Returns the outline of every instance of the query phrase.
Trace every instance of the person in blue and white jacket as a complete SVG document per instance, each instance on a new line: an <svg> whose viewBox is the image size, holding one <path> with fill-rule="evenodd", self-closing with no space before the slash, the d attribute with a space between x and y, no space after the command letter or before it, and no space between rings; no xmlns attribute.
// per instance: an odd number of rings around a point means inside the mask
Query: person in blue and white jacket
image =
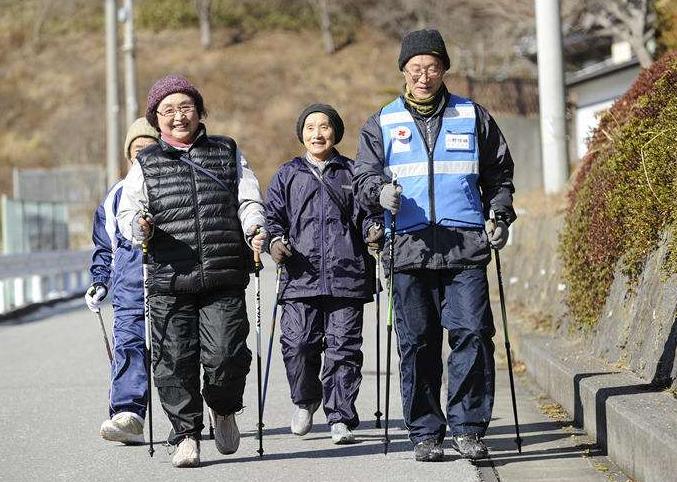
<svg viewBox="0 0 677 482"><path fill-rule="evenodd" d="M358 201L371 208L382 207L385 211L385 227L389 228L392 215L396 215L396 236L387 229L383 261L386 267L390 265L389 246L394 238L394 273L387 273L393 282L403 413L416 460L428 462L444 460L442 444L448 426L452 435L451 446L464 457L474 459L486 457L488 452L482 439L491 419L494 395L494 325L489 299L486 267L491 258L491 249L501 249L507 242L509 225L516 219L512 204L514 164L506 142L495 121L485 108L468 99L449 93L444 83L444 75L451 65L442 36L437 30L420 30L408 33L403 39L398 63L405 82L404 92L367 121L360 133L353 185ZM448 331L448 340L452 353L447 361L448 378L446 411L440 405L443 328ZM497 221L485 224L492 209Z"/></svg>
<svg viewBox="0 0 677 482"><path fill-rule="evenodd" d="M122 191L122 181L119 181L108 193L96 211L93 226L93 241L95 245L90 272L92 283L85 296L86 303L91 311L98 313L110 287L114 314L113 337L113 358L111 368L111 381L109 405L109 419L104 421L100 429L100 434L104 439L129 444L144 443L143 429L147 403L147 380L145 364L144 302L141 252L132 247L131 243L122 236L118 228L116 217ZM158 142L159 133L143 116L130 125L125 142L125 155L131 166L140 150Z"/></svg>

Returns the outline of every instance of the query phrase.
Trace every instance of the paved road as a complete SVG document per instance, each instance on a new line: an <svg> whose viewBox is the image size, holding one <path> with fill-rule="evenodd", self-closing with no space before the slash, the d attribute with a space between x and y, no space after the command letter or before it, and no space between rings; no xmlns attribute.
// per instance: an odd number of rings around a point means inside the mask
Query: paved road
<svg viewBox="0 0 677 482"><path fill-rule="evenodd" d="M389 456L383 456L382 431L374 429L374 412L376 407L375 374L375 332L373 304L368 305L365 321L365 371L358 407L364 421L356 433L358 443L350 446L335 446L331 442L323 416L316 416L316 424L311 433L301 438L289 433L288 424L292 409L277 340L275 346L265 421L264 457L259 459L254 434L257 418L255 365L250 375L245 396L246 408L237 420L243 435L239 451L231 456L221 456L209 439L202 442L202 468L190 470L173 469L165 448L158 444L155 458L149 459L146 447L127 447L102 441L98 435L98 427L107 415L107 361L98 325L93 315L78 304L75 308L58 310L40 320L17 324L3 323L0 328L0 480L196 480L222 478L251 481L292 480L425 480L484 481L567 480L609 480L598 466L607 460L587 456L587 446L581 444L581 435L548 418L538 410L538 392L524 380L518 382L525 448L521 457L514 453L511 411L506 371L499 371L495 417L487 440L493 457L477 467L457 457L448 447L445 462L436 464L416 463L412 457L412 448L403 429L397 375L392 376L391 441ZM274 271L268 267L263 274L264 352L267 346L274 291ZM170 427L157 402L154 411L156 441L165 437ZM253 283L248 292L250 316L253 321ZM249 345L255 350L255 334L252 328ZM393 349L393 367L397 370L397 358ZM385 336L383 332L381 347L385 354ZM110 321L110 306L104 311Z"/></svg>

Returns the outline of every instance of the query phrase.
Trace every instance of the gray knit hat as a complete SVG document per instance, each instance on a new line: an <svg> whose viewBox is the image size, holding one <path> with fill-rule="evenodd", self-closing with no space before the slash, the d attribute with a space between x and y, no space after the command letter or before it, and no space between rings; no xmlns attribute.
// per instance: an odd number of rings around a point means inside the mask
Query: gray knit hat
<svg viewBox="0 0 677 482"><path fill-rule="evenodd" d="M308 106L302 111L297 120L296 129L297 136L300 142L303 143L303 129L306 118L311 114L317 112L324 113L328 118L334 130L335 140L335 144L338 144L342 138L344 133L344 123L337 111L331 105L315 103Z"/></svg>
<svg viewBox="0 0 677 482"><path fill-rule="evenodd" d="M436 55L443 63L445 70L450 69L450 61L443 38L438 30L432 29L424 29L407 33L402 41L401 50L398 61L399 70L402 71L407 62L413 57L417 55Z"/></svg>
<svg viewBox="0 0 677 482"><path fill-rule="evenodd" d="M129 127L127 133L124 146L124 150L125 156L128 161L131 161L130 147L134 140L140 137L146 137L155 139L159 139L159 132L152 126L151 126L145 117L140 117L133 122Z"/></svg>
<svg viewBox="0 0 677 482"><path fill-rule="evenodd" d="M195 86L183 76L172 74L164 77L156 81L149 91L147 99L147 107L145 116L149 123L154 127L158 128L157 115L157 107L166 96L177 93L183 93L193 98L199 117L202 118L206 116L203 98Z"/></svg>

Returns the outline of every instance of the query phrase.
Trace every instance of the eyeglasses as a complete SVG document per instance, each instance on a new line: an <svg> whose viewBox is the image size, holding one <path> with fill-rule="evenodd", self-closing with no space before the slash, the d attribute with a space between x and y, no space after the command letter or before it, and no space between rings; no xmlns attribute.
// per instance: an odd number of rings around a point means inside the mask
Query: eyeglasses
<svg viewBox="0 0 677 482"><path fill-rule="evenodd" d="M405 73L409 74L413 81L416 82L425 74L427 79L432 80L438 78L443 74L443 70L436 66L430 66L424 69L418 69L414 71L410 71L404 68Z"/></svg>
<svg viewBox="0 0 677 482"><path fill-rule="evenodd" d="M185 105L181 105L175 108L171 107L167 108L161 112L156 110L157 114L158 114L164 117L174 117L179 111L183 115L187 115L195 111L196 106L192 104L187 104Z"/></svg>

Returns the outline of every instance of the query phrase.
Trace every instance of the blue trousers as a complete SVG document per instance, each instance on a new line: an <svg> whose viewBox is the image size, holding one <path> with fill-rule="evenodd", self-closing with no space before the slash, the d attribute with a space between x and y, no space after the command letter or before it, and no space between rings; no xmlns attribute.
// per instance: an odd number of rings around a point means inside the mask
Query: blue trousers
<svg viewBox="0 0 677 482"><path fill-rule="evenodd" d="M441 442L445 437L447 423L453 435L465 433L484 435L488 426L493 408L495 371L493 336L495 332L489 300L486 269L482 267L462 270L414 270L395 274L393 287L396 313L395 327L397 335L400 361L401 393L404 417L411 441L415 443L432 438ZM448 342L452 351L447 361L448 373L448 385L446 419L441 407L442 347L443 328L448 329Z"/></svg>
<svg viewBox="0 0 677 482"><path fill-rule="evenodd" d="M319 297L287 300L283 302L280 322L282 351L293 404L298 405L322 401L328 424L344 423L351 429L358 426L359 420L355 405L362 377L363 355L361 351L364 300L321 296ZM322 353L325 357L322 369Z"/></svg>
<svg viewBox="0 0 677 482"><path fill-rule="evenodd" d="M147 397L147 382L145 358L145 328L143 312L135 314L128 311L121 315L117 309L114 313L113 338L113 362L111 366L111 379L109 413L111 417L119 412L132 412L144 418L146 413Z"/></svg>

